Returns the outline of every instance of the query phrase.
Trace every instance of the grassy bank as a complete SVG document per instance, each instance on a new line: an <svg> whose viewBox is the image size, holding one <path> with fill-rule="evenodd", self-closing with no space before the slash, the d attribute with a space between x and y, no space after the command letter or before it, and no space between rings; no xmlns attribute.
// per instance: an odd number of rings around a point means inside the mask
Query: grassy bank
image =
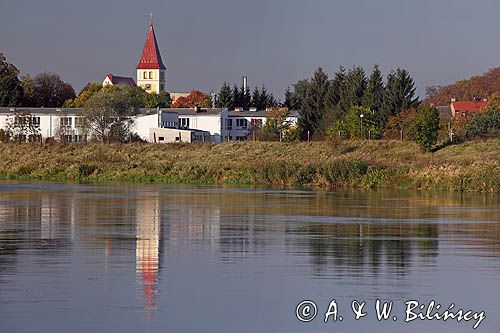
<svg viewBox="0 0 500 333"><path fill-rule="evenodd" d="M49 180L157 182L162 183L217 183L314 186L325 187L381 187L434 189L460 191L500 192L500 140L470 142L444 148L432 154L423 154L415 143L388 141L345 142L336 147L324 142L304 143L285 143L251 142L194 145L184 144L159 145L147 144L102 145L98 144L83 145L71 144L66 145L0 144L0 177L4 179L32 179Z"/></svg>

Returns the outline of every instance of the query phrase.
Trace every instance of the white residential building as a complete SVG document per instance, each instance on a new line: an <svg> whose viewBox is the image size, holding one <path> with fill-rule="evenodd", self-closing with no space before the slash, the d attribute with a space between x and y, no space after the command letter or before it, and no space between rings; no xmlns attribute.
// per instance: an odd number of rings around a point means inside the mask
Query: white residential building
<svg viewBox="0 0 500 333"><path fill-rule="evenodd" d="M260 110L262 111L232 111L228 112L227 123L227 140L234 141L240 141L250 139L254 129L262 128L266 123L268 111ZM299 115L297 111L290 111L288 116L285 121L292 126L297 126Z"/></svg>
<svg viewBox="0 0 500 333"><path fill-rule="evenodd" d="M78 115L79 109L67 108L16 108L2 107L0 110L0 129L5 130L9 125L11 123L15 122L16 114L18 115L24 114L29 115L33 127L37 129L37 134L43 139L50 137L56 137L69 142L80 142L83 138L83 134L80 127L81 123Z"/></svg>
<svg viewBox="0 0 500 333"><path fill-rule="evenodd" d="M225 109L179 109L140 109L137 115L132 117L131 133L135 133L143 140L156 143L179 142L208 142L221 143L227 141L233 141L250 139L254 128L261 128L266 122L267 111L229 111ZM25 112L30 115L30 120L43 140L50 137L69 142L80 142L86 140L81 126L81 118L78 114L83 110L75 108L5 108L0 108L0 129L6 129L7 125L15 120L16 113ZM286 121L292 125L296 125L298 120L298 112L291 111Z"/></svg>
<svg viewBox="0 0 500 333"><path fill-rule="evenodd" d="M192 109L166 109L172 111L174 110L178 112L179 116L179 128L205 131L209 132L211 136L211 142L220 143L227 141L227 124L228 110L219 108L213 109L207 109L196 108Z"/></svg>

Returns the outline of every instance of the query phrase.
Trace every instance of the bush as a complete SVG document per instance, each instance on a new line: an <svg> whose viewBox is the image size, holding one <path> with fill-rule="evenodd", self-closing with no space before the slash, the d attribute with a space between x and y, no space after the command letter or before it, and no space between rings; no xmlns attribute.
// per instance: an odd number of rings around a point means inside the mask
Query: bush
<svg viewBox="0 0 500 333"><path fill-rule="evenodd" d="M438 110L432 107L424 106L419 109L419 114L416 120L415 133L415 142L417 142L424 151L429 152L432 148L437 142L439 127L439 123L440 119Z"/></svg>

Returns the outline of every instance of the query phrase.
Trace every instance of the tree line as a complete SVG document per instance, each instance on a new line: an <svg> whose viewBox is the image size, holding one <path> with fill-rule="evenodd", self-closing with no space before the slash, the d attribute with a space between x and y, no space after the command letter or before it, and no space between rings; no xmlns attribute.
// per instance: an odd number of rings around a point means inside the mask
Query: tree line
<svg viewBox="0 0 500 333"><path fill-rule="evenodd" d="M348 70L341 66L331 79L320 67L316 70L311 78L298 81L293 87L285 92L285 100L284 105L290 109L298 110L300 114L300 123L303 138L307 137L320 139L333 130L331 126L340 130L340 135L356 136L356 134L347 132L348 127L358 128L361 126L352 126L353 120L357 125L360 121L359 116L363 115L366 126L371 126L373 137L379 136L388 119L402 110L417 107L420 103L415 94L415 82L406 69L397 69L388 74L385 83L381 72L378 66L374 66L371 76L367 77L364 69L358 65Z"/></svg>
<svg viewBox="0 0 500 333"><path fill-rule="evenodd" d="M219 108L227 108L231 110L238 108L245 110L249 110L251 108L255 108L258 110L264 110L268 108L278 106L278 102L272 93L268 91L264 85L260 87L256 86L251 92L249 87L239 86L235 84L232 88L228 82L224 82L219 91L215 96L215 105Z"/></svg>

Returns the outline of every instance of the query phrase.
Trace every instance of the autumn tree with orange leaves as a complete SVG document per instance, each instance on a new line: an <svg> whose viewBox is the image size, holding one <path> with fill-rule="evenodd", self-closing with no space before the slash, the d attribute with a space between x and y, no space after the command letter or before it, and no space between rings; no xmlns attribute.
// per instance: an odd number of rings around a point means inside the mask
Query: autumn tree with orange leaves
<svg viewBox="0 0 500 333"><path fill-rule="evenodd" d="M174 108L192 108L194 107L207 108L211 107L211 100L210 95L196 90L193 90L188 96L184 97L179 97L172 106Z"/></svg>

